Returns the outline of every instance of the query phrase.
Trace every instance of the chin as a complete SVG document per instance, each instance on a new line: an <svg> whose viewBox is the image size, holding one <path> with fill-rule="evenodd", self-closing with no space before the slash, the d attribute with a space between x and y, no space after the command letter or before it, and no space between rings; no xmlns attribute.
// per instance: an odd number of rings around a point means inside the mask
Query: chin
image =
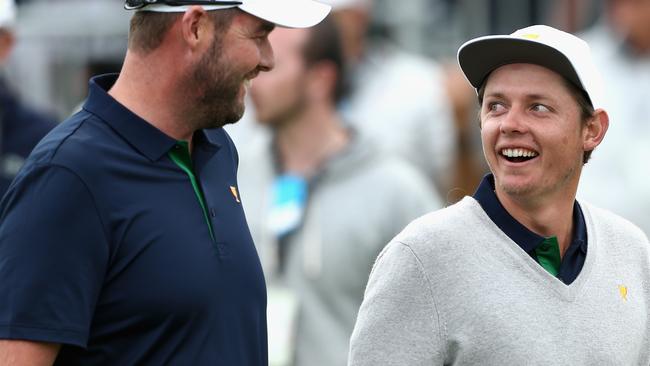
<svg viewBox="0 0 650 366"><path fill-rule="evenodd" d="M226 116L225 116L224 120L224 124L233 124L237 122L243 117L244 111L244 107L242 106L240 110L234 111L233 112L233 113Z"/></svg>
<svg viewBox="0 0 650 366"><path fill-rule="evenodd" d="M529 180L522 177L508 177L504 179L497 179L495 186L501 191L509 195L517 196L521 196L530 194L534 192L536 187L534 182L530 182Z"/></svg>

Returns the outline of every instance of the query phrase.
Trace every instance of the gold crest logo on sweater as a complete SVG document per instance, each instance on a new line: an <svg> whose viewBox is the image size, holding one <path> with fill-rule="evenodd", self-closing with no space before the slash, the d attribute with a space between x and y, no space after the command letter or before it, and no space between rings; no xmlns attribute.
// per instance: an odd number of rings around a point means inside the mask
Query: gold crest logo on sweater
<svg viewBox="0 0 650 366"><path fill-rule="evenodd" d="M621 297L624 301L627 301L628 292L628 288L624 285L618 285L619 293Z"/></svg>

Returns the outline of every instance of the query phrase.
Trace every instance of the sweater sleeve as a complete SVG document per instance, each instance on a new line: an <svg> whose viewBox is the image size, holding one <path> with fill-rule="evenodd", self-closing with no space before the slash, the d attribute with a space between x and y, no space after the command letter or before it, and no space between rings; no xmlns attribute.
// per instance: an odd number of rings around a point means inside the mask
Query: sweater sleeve
<svg viewBox="0 0 650 366"><path fill-rule="evenodd" d="M394 241L381 253L371 273L365 295L350 342L349 366L382 365L402 365L406 366L427 365L443 365L444 359L442 329L428 280L419 260L409 246Z"/></svg>

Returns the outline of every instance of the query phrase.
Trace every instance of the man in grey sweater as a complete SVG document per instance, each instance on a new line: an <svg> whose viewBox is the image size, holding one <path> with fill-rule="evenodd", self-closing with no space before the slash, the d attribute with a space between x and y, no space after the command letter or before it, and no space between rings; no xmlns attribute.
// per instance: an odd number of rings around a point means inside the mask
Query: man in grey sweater
<svg viewBox="0 0 650 366"><path fill-rule="evenodd" d="M463 44L458 54L460 66L479 96L481 132L484 153L492 173L483 180L473 197L414 221L383 250L373 268L351 340L349 365L650 365L650 244L641 230L620 217L574 199L583 165L607 132L609 120L603 107L602 86L586 43L574 36L546 26L532 26L508 35L480 37Z"/></svg>

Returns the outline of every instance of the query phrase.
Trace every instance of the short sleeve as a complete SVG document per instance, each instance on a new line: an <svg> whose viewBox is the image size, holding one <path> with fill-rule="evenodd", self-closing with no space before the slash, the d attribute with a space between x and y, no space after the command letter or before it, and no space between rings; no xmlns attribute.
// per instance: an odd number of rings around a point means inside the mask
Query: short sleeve
<svg viewBox="0 0 650 366"><path fill-rule="evenodd" d="M419 262L409 247L397 242L391 242L380 255L371 273L365 295L350 342L349 366L366 366L390 365L419 366L443 365L444 359L442 352L438 315L433 300L430 287Z"/></svg>
<svg viewBox="0 0 650 366"><path fill-rule="evenodd" d="M50 342L82 346L86 345L93 313L101 288L109 257L108 245L103 225L90 192L78 176L66 168L55 166L32 167L28 171L21 173L4 198L0 207L0 300L0 339L18 339Z"/></svg>

